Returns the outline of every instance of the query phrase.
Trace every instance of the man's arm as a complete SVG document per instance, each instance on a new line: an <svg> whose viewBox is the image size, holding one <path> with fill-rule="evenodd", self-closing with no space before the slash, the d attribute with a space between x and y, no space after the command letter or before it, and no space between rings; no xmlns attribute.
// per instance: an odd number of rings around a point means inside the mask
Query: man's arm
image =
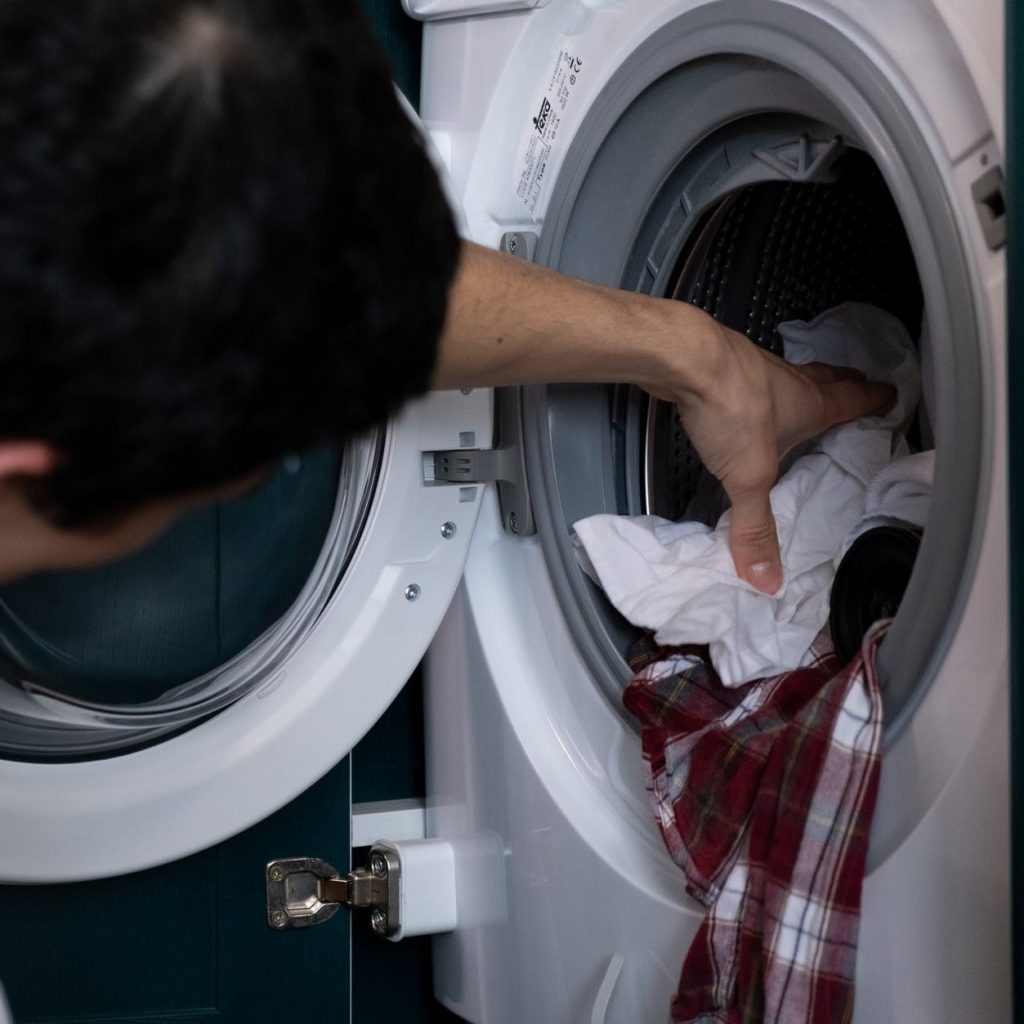
<svg viewBox="0 0 1024 1024"><path fill-rule="evenodd" d="M762 350L691 305L591 285L464 242L433 379L436 389L562 382L631 382L678 406L683 425L708 469L720 479L732 502L730 545L738 574L763 592L774 593L781 581L780 549L767 495L776 480L779 460L790 448L830 426L884 409L895 397L891 386L860 380L853 372L817 365L795 367Z"/></svg>

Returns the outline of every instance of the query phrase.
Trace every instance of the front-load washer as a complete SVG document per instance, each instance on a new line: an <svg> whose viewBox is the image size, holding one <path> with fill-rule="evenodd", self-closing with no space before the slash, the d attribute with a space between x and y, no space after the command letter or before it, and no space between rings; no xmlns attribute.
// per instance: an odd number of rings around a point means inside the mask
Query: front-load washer
<svg viewBox="0 0 1024 1024"><path fill-rule="evenodd" d="M628 631L577 574L566 544L568 522L587 511L652 509L670 514L702 477L669 412L627 389L562 387L504 394L497 437L489 392L435 394L344 451L291 458L254 502L201 514L131 561L91 573L31 580L0 592L0 879L10 882L72 881L135 871L184 856L249 826L299 793L349 750L402 684L432 638L458 584L478 515L469 565L430 661L431 832L449 838L457 864L457 929L436 941L437 993L468 1020L661 1020L695 918L645 810L637 737L618 709ZM865 903L858 1010L862 1021L1008 1017L1003 478L1000 21L996 5L898 2L851 5L501 0L409 2L437 19L425 31L424 110L477 239L595 279L699 301L767 342L778 319L858 291L927 331L930 430L940 447L937 514L887 650L888 753ZM516 488L439 478L437 453L485 448L494 442L521 451L533 500ZM752 299L764 267L771 301Z"/></svg>
<svg viewBox="0 0 1024 1024"><path fill-rule="evenodd" d="M1002 10L997 0L865 0L839 5L816 0L406 0L407 9L426 20L421 114L448 164L475 240L597 282L696 302L761 344L772 346L779 321L809 317L848 298L874 302L901 318L921 345L925 398L918 441L938 448L933 509L915 571L882 654L886 724L881 792L873 827L859 944L855 1021L1010 1020L1005 456ZM578 569L569 536L575 519L597 512L680 514L701 494L719 501L670 409L626 386L534 387L503 397L499 443L521 452L530 494L529 513L488 491L462 583L427 661L428 834L450 840L459 860L459 926L434 940L436 995L455 1012L476 1023L661 1021L700 916L661 843L646 805L638 736L619 706L632 632Z"/></svg>

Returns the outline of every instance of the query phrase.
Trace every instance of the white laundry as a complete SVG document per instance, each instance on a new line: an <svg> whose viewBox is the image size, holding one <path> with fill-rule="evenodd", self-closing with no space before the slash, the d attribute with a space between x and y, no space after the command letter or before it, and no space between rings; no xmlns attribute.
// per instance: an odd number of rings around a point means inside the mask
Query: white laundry
<svg viewBox="0 0 1024 1024"><path fill-rule="evenodd" d="M864 517L848 536L843 545L844 554L858 537L872 529L883 526L910 526L924 529L930 508L935 462L935 451L930 450L898 458L882 469L870 482L865 494Z"/></svg>
<svg viewBox="0 0 1024 1024"><path fill-rule="evenodd" d="M770 498L778 529L783 565L783 582L775 595L765 595L737 577L728 545L728 511L714 529L697 522L673 522L655 517L592 516L574 524L583 566L600 583L613 605L633 624L655 631L655 641L666 645L708 644L712 661L724 684L733 686L803 665L812 642L829 617L828 593L845 537L864 519L867 486L905 445L900 435L912 419L920 394L920 370L913 343L900 321L877 308L849 302L808 323L793 322L779 326L787 359L794 363L821 362L855 367L871 379L893 383L899 395L890 413L830 429L817 440L810 453L797 460L772 490Z"/></svg>

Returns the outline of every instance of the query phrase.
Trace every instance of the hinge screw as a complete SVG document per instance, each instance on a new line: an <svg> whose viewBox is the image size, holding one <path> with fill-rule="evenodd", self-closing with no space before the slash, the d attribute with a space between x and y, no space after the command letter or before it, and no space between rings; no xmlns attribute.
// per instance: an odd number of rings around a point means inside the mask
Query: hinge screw
<svg viewBox="0 0 1024 1024"><path fill-rule="evenodd" d="M375 908L371 914L371 926L374 932L382 935L386 932L387 922L387 914L382 908Z"/></svg>
<svg viewBox="0 0 1024 1024"><path fill-rule="evenodd" d="M415 584L410 584L405 589L404 593L407 600L411 602L418 600L421 595L421 589L419 585Z"/></svg>
<svg viewBox="0 0 1024 1024"><path fill-rule="evenodd" d="M271 916L271 923L274 928L282 928L286 926L288 919L287 912L280 910L273 912Z"/></svg>
<svg viewBox="0 0 1024 1024"><path fill-rule="evenodd" d="M457 531L456 523L448 521L443 524L441 528L441 534L444 539L450 539L454 537Z"/></svg>
<svg viewBox="0 0 1024 1024"><path fill-rule="evenodd" d="M508 530L514 534L518 533L518 518L516 513L514 511L508 515Z"/></svg>
<svg viewBox="0 0 1024 1024"><path fill-rule="evenodd" d="M379 851L371 854L369 862L370 870L375 876L383 878L388 874L388 868L386 858Z"/></svg>
<svg viewBox="0 0 1024 1024"><path fill-rule="evenodd" d="M280 866L276 866L270 869L269 875L270 879L275 882L279 882L283 880L284 876L284 871Z"/></svg>

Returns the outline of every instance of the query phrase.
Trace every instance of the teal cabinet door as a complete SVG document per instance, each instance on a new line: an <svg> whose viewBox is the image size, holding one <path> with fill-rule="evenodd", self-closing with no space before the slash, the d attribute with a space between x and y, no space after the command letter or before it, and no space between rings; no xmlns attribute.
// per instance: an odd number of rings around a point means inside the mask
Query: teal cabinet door
<svg viewBox="0 0 1024 1024"><path fill-rule="evenodd" d="M350 922L345 913L309 931L274 933L266 923L264 876L267 859L312 852L346 871L350 850L349 762L348 758L312 788L272 817L217 847L157 869L117 878L69 885L0 887L0 972L16 1024L121 1024L151 1022L250 1024L342 1024L350 1020Z"/></svg>
<svg viewBox="0 0 1024 1024"><path fill-rule="evenodd" d="M1007 194L1009 227L1008 236L1009 359L1008 374L1011 502L1010 519L1011 620L1010 624L1012 685L1011 694L1013 776L1012 780L1013 840L1013 954L1015 990L1015 1021L1024 1021L1024 407L1020 404L1024 391L1024 170L1021 165L1024 160L1024 11L1019 3L1008 0L1007 5Z"/></svg>

